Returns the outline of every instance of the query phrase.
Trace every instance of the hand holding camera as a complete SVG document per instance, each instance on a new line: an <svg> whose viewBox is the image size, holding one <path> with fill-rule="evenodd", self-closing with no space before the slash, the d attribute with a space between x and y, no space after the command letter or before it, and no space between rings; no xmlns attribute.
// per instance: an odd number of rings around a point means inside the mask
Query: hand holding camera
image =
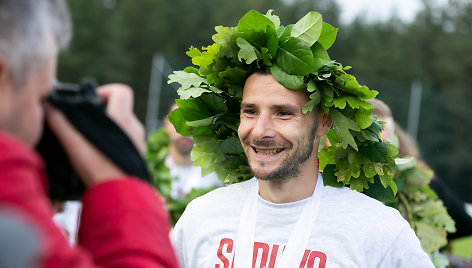
<svg viewBox="0 0 472 268"><path fill-rule="evenodd" d="M55 89L49 98L50 103L46 103L46 131L38 146L38 150L45 161L50 187L50 198L58 200L79 199L84 189L84 185L88 187L128 175L132 175L147 181L151 181L142 157L145 151L145 129L133 113L133 92L128 86L121 84L109 84L96 88L90 83L85 82L81 85L61 84L59 88Z"/></svg>

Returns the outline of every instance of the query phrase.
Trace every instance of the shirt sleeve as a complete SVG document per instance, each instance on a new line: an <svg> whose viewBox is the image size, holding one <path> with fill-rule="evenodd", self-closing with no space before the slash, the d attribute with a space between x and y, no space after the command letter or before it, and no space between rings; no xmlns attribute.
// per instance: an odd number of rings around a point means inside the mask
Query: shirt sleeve
<svg viewBox="0 0 472 268"><path fill-rule="evenodd" d="M379 267L385 268L408 267L423 267L425 268L430 267L434 268L435 267L426 253L421 247L419 240L412 229L407 224L401 231L398 235L396 240L392 244L388 250L381 263Z"/></svg>

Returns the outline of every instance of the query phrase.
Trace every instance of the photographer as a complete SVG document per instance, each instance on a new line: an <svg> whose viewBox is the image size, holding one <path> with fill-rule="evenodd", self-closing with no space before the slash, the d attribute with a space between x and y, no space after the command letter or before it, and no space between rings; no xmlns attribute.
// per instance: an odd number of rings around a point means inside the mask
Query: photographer
<svg viewBox="0 0 472 268"><path fill-rule="evenodd" d="M168 237L169 229L167 215L158 197L150 186L126 174L93 146L70 124L62 113L44 101L51 90L55 74L57 52L67 44L70 36L70 18L63 0L0 0L0 207L18 215L40 238L40 244L37 251L31 254L36 260L35 267L178 267ZM46 176L41 160L32 149L41 136L44 117L62 144L79 176L88 188L82 199L83 207L78 248L71 248L51 219L53 210L47 196ZM144 129L132 112L132 90L125 85L113 84L99 88L96 93L105 100L107 115L126 133L139 151L144 153ZM13 253L11 259L20 258Z"/></svg>

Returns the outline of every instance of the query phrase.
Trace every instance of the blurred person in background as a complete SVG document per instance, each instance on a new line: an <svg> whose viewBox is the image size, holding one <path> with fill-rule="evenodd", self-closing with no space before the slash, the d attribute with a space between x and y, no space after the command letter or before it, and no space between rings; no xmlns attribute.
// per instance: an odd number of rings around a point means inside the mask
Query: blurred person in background
<svg viewBox="0 0 472 268"><path fill-rule="evenodd" d="M58 50L66 45L71 35L70 20L65 1L57 0L0 0L0 198L1 208L10 211L28 227L22 228L31 230L32 255L31 267L177 267L176 259L168 238L169 227L166 213L158 197L150 186L126 174L93 146L70 124L62 113L45 102L51 90L55 75ZM79 247L71 248L52 220L53 208L47 196L47 179L40 157L32 150L42 134L43 116L65 149L77 173L88 188L82 199L83 207L82 222L79 233ZM108 116L126 133L140 152L144 153L144 129L132 112L133 94L130 88L124 85L112 84L97 88L97 94L104 99ZM6 256L7 261L17 259L23 253L19 251ZM39 237L39 245L34 248L35 234ZM2 243L8 243L2 235Z"/></svg>
<svg viewBox="0 0 472 268"><path fill-rule="evenodd" d="M200 189L209 188L217 186L222 186L222 182L218 179L217 175L213 172L203 177L201 167L193 165L193 161L191 159L191 153L194 143L192 137L186 137L176 132L175 128L166 116L164 120L164 126L169 138L168 154L165 160L165 165L169 168L171 177L172 176L177 178L172 181L170 197L176 199L184 196L190 193L194 189ZM173 103L170 108L169 113L177 108L177 104Z"/></svg>
<svg viewBox="0 0 472 268"><path fill-rule="evenodd" d="M164 118L164 126L157 130L150 133L147 143L147 162L153 178L153 183L163 198L165 202L171 218L171 223L175 224L181 216L189 202L195 198L223 185L223 182L218 179L217 175L213 172L202 177L202 168L198 166L194 166L191 157L191 153L194 143L193 138L184 136L176 132L175 128L170 122L166 115ZM175 102L171 102L168 109L169 113L178 107Z"/></svg>
<svg viewBox="0 0 472 268"><path fill-rule="evenodd" d="M414 157L417 161L418 166L422 168L431 169L421 157L419 148L413 138L406 133L395 121L390 109L383 101L376 99L366 100L374 105L374 110L373 115L378 116L378 120L385 122L384 129L381 133L382 140L389 141L397 145L399 150L399 156L405 157L406 156ZM436 193L443 202L449 214L455 221L457 231L453 233L448 233L448 239L453 239L472 235L472 217L466 212L464 203L447 185L444 181L435 174L431 181L430 186Z"/></svg>

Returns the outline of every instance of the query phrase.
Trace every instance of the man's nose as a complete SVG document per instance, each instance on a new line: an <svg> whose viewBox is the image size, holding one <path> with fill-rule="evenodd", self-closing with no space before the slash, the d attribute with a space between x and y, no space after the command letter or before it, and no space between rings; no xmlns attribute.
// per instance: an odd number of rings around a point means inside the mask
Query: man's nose
<svg viewBox="0 0 472 268"><path fill-rule="evenodd" d="M274 123L270 115L260 114L257 118L254 125L252 132L253 137L257 139L269 138L273 138L274 137L276 132L274 127Z"/></svg>

